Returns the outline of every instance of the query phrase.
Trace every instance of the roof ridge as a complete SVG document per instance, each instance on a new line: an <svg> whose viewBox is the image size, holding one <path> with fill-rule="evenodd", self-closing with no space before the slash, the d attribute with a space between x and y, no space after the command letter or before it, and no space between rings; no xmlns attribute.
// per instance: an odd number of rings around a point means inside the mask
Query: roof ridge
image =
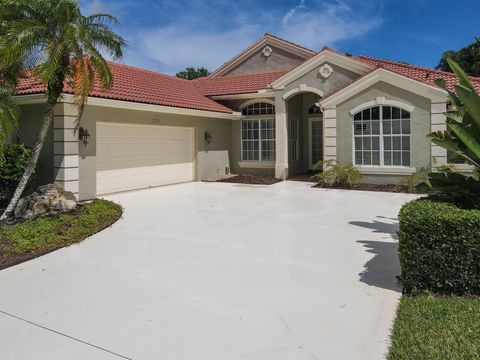
<svg viewBox="0 0 480 360"><path fill-rule="evenodd" d="M287 73L290 71L288 70L278 70L274 71L270 71L255 73L248 73L231 75L221 76L212 78L208 77L201 77L193 80L194 82L203 81L212 81L216 79L229 79L242 77L251 76L265 75L283 73Z"/></svg>
<svg viewBox="0 0 480 360"><path fill-rule="evenodd" d="M163 73L138 67L121 63L109 60L107 62L116 66L117 66L134 70L144 72L146 73L169 78L173 80L184 81L190 81L176 76Z"/></svg>
<svg viewBox="0 0 480 360"><path fill-rule="evenodd" d="M357 58L371 59L371 60L384 62L392 64L411 68L438 74L442 74L455 77L455 74L453 73L448 72L440 70L437 70L429 68L416 65L413 65L397 61L379 58L374 57L365 55L357 55L352 57ZM471 76L467 76L470 78L476 81L480 81L480 77Z"/></svg>
<svg viewBox="0 0 480 360"><path fill-rule="evenodd" d="M265 36L269 36L277 39L281 41L283 41L292 45L303 49L313 53L315 54L318 52L316 51L311 49L296 43L285 39L269 32L267 32L263 35Z"/></svg>

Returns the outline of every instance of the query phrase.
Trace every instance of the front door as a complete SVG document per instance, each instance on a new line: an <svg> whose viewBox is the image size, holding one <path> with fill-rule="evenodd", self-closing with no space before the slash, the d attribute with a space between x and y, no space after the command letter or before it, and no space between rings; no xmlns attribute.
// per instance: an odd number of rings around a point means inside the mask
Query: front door
<svg viewBox="0 0 480 360"><path fill-rule="evenodd" d="M308 166L309 170L313 170L315 164L323 159L323 121L322 117L311 117L308 119L309 123L308 130L309 154L309 161Z"/></svg>

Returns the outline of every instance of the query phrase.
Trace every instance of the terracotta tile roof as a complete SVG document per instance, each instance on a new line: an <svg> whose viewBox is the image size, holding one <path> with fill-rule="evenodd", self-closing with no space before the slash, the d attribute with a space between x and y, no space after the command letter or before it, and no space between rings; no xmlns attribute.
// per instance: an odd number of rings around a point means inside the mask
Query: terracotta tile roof
<svg viewBox="0 0 480 360"><path fill-rule="evenodd" d="M163 74L112 62L108 62L113 73L114 83L113 88L107 92L102 90L101 83L96 81L91 96L101 98L175 107L218 112L227 113L231 113L232 110L206 97L194 84L194 82ZM31 77L20 80L17 90L17 95L36 94L41 93L45 91L45 87L39 81ZM72 93L71 88L65 84L65 93Z"/></svg>
<svg viewBox="0 0 480 360"><path fill-rule="evenodd" d="M381 59L365 56L354 56L351 58L376 67L380 67L426 84L436 86L435 81L437 79L443 79L447 82L447 87L450 91L454 91L454 85L457 84L457 80L454 74L452 73L434 70L422 67ZM470 77L472 84L480 94L480 78L474 77Z"/></svg>
<svg viewBox="0 0 480 360"><path fill-rule="evenodd" d="M227 76L212 78L200 78L192 81L203 94L207 96L254 93L267 88L268 85L274 81L287 73L287 71L279 71L275 72L272 72Z"/></svg>

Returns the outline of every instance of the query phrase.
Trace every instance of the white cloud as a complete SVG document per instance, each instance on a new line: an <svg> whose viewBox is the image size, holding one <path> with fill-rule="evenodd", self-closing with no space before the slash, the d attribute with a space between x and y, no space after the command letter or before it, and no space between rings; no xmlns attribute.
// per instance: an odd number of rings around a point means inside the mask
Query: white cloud
<svg viewBox="0 0 480 360"><path fill-rule="evenodd" d="M266 32L271 32L287 39L317 50L326 45L334 46L341 41L358 38L382 25L381 8L374 5L383 0L370 0L370 7L355 1L351 3L337 0L299 0L295 6L283 11L273 8L269 12L262 8L256 10L254 1L249 6L232 3L227 5L217 0L196 0L188 6L182 6L183 11L164 25L128 32L126 37L129 45L125 53L124 62L135 66L139 66L173 74L189 66L204 66L212 70L231 58L260 37ZM101 5L100 0L93 0L97 6Z"/></svg>

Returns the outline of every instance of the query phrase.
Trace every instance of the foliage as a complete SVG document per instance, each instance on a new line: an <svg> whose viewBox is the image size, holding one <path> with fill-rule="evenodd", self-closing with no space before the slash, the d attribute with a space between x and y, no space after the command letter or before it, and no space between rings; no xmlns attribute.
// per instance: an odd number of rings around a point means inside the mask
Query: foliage
<svg viewBox="0 0 480 360"><path fill-rule="evenodd" d="M177 73L176 76L187 80L191 80L210 75L210 73L206 68L202 67L197 68L191 67L187 67L185 70Z"/></svg>
<svg viewBox="0 0 480 360"><path fill-rule="evenodd" d="M466 297L444 297L422 296L414 297L404 296L400 302L392 334L392 343L388 360L395 360L434 359L441 360L464 359L478 359L480 352L480 298Z"/></svg>
<svg viewBox="0 0 480 360"><path fill-rule="evenodd" d="M117 22L116 18L108 14L95 14L88 16L83 15L77 0L1 0L0 25L0 74L21 74L23 70L28 70L23 74L45 85L47 98L45 110L38 134L34 143L28 165L13 194L10 202L4 212L0 217L0 221L5 220L13 210L21 196L37 163L53 117L53 111L63 92L66 84L72 90L77 111L77 124L79 123L89 95L93 89L95 81L101 83L104 90L111 89L113 82L112 72L103 54L113 58L121 58L125 40L113 32L109 25Z"/></svg>
<svg viewBox="0 0 480 360"><path fill-rule="evenodd" d="M325 160L317 163L314 167L315 170L320 170L320 172L311 177L315 180L320 184L326 185L334 187L349 187L355 182L361 179L362 175L358 169L352 165L342 164L334 160Z"/></svg>
<svg viewBox="0 0 480 360"><path fill-rule="evenodd" d="M457 156L463 158L466 162L474 167L477 174L480 168L480 97L471 83L468 77L459 66L459 65L450 59L446 59L448 63L458 79L459 83L455 85L455 93L448 91L444 80L437 81L437 84L443 87L449 94L449 98L454 108L446 112L448 130L434 132L428 135L432 142L446 149ZM480 182L473 177L469 177L449 171L439 173L433 173L429 174L429 180L430 184L423 184L419 186L426 189L426 185L431 186L430 190L436 192L448 194L457 200L463 198L480 199Z"/></svg>
<svg viewBox="0 0 480 360"><path fill-rule="evenodd" d="M13 98L13 90L10 88L1 84L0 85L0 165L1 165L3 146L10 136L14 134L17 129L18 125L18 120L20 115L20 111L18 106L15 102Z"/></svg>
<svg viewBox="0 0 480 360"><path fill-rule="evenodd" d="M6 256L16 254L28 254L33 253L37 255L75 243L77 243L109 226L120 218L122 214L122 206L106 200L95 199L91 203L81 206L77 213L63 214L57 214L52 216L40 218L13 225L5 225L0 231L0 256Z"/></svg>
<svg viewBox="0 0 480 360"><path fill-rule="evenodd" d="M111 57L118 58L122 56L122 51L125 41L111 30L108 25L117 22L116 18L108 14L95 14L84 17L76 0L2 0L2 11L0 19L3 25L2 35L0 39L0 69L11 68L21 62L24 68L33 70L33 75L38 77L41 82L47 86L47 94L51 100L57 101L63 90L65 80L67 80L73 91L76 104L79 108L79 119L85 105L88 94L92 90L95 78L99 79L104 89L110 89L113 81L111 71L101 52Z"/></svg>
<svg viewBox="0 0 480 360"><path fill-rule="evenodd" d="M412 201L404 205L400 212L399 250L401 267L401 280L407 293L417 293L426 291L435 293L452 294L480 294L480 210L472 210L462 209L452 204L444 202L434 198L427 198Z"/></svg>
<svg viewBox="0 0 480 360"><path fill-rule="evenodd" d="M3 146L3 154L0 169L0 206L5 206L15 190L15 189L27 166L31 151L22 144L8 144Z"/></svg>
<svg viewBox="0 0 480 360"><path fill-rule="evenodd" d="M413 192L418 191L417 186L418 186L423 183L428 182L428 175L429 173L427 169L423 168L421 168L421 169L413 174L409 175L403 177L401 183L406 187L409 192Z"/></svg>
<svg viewBox="0 0 480 360"><path fill-rule="evenodd" d="M476 37L474 42L457 51L447 50L449 51L444 52L440 61L436 68L443 71L452 72L447 59L452 59L471 76L480 76L480 38Z"/></svg>

